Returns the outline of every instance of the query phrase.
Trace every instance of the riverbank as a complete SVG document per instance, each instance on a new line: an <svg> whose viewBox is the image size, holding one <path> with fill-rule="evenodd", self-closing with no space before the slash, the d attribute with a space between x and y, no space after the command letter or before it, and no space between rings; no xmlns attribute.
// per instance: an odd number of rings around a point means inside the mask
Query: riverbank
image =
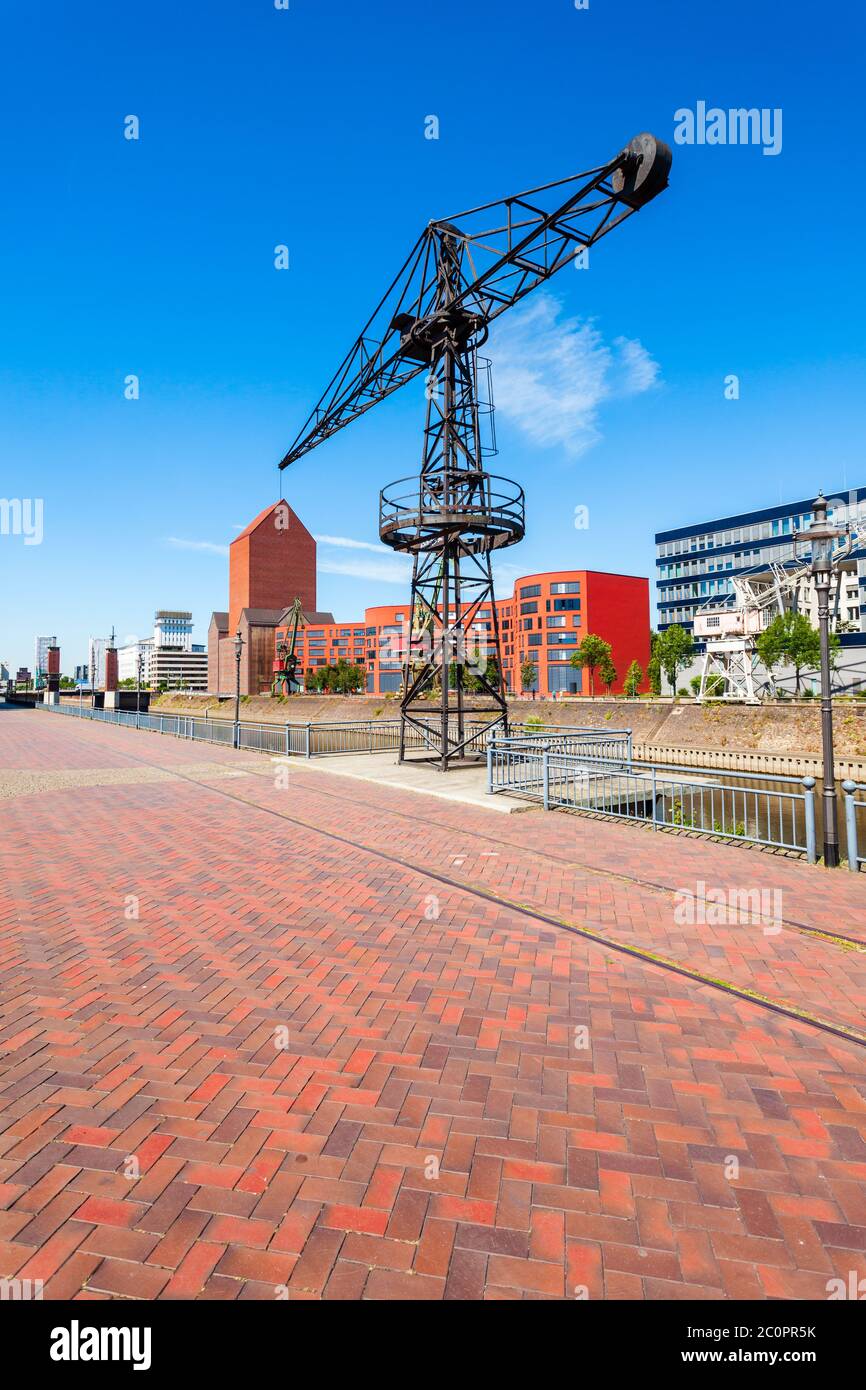
<svg viewBox="0 0 866 1390"><path fill-rule="evenodd" d="M690 700L571 699L553 702L509 700L509 711L515 722L538 718L543 726L577 725L601 730L631 728L637 757L642 759L721 769L805 776L819 774L821 751L820 710L818 704L791 704L779 702L757 706L698 705ZM398 717L399 701L380 696L339 697L298 695L279 700L264 695L242 699L240 708L242 720L274 724L391 719ZM835 704L835 746L838 776L866 781L866 703L842 700ZM231 720L234 716L234 700L212 696L175 693L156 697L149 706L153 712L190 714Z"/></svg>

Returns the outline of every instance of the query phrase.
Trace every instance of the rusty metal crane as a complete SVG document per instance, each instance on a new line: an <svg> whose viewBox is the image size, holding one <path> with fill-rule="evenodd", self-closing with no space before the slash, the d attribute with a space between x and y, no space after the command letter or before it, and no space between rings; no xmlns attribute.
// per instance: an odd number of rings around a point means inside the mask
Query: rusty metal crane
<svg viewBox="0 0 866 1390"><path fill-rule="evenodd" d="M485 420L492 421L492 404L478 385L490 367L479 355L491 323L633 215L668 186L671 150L650 134L640 134L605 165L428 224L278 467L286 468L419 375L425 374L426 416L420 477L395 482L380 492L380 537L388 546L413 557L411 624L403 643L400 760L406 756L407 732L443 770L480 748L494 727L508 728L499 628L493 586L492 553L520 541L525 531L523 490L515 483L487 472L484 459L496 449L483 439ZM483 615L486 649L480 656L472 646ZM438 713L431 719L431 695L438 697Z"/></svg>

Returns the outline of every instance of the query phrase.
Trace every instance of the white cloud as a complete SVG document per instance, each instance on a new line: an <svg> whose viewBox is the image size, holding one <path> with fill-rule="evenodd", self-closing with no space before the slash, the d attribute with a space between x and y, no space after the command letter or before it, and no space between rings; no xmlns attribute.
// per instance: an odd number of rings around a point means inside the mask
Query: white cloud
<svg viewBox="0 0 866 1390"><path fill-rule="evenodd" d="M391 559L384 557L380 560L353 559L339 560L319 557L317 565L319 572L329 574L353 577L372 581L397 584L406 587L411 579L411 564L397 557Z"/></svg>
<svg viewBox="0 0 866 1390"><path fill-rule="evenodd" d="M229 546L205 541L197 541L174 537L167 537L166 544L172 548L195 551L224 556L229 556Z"/></svg>
<svg viewBox="0 0 866 1390"><path fill-rule="evenodd" d="M638 340L630 340L620 336L614 340L614 347L619 350L620 359L619 364L621 375L621 395L638 394L650 389L658 383L660 372L660 366Z"/></svg>
<svg viewBox="0 0 866 1390"><path fill-rule="evenodd" d="M342 548L355 549L361 549L373 552L379 555L387 554L386 548L381 544L377 544L345 537L325 535L318 535L314 537L318 544Z"/></svg>
<svg viewBox="0 0 866 1390"><path fill-rule="evenodd" d="M494 365L495 402L502 416L514 422L535 444L546 446L561 445L570 456L581 455L600 439L599 410L604 402L645 392L659 381L660 367L639 341L619 336L609 345L592 319L560 318L561 306L553 296L543 293L496 325L490 350Z"/></svg>
<svg viewBox="0 0 866 1390"><path fill-rule="evenodd" d="M317 569L323 573L407 586L411 578L411 562L405 558L394 554L383 545L341 536L316 535L317 546L341 550L371 552L379 558L373 560L354 555L343 558L331 556L319 550L317 556Z"/></svg>

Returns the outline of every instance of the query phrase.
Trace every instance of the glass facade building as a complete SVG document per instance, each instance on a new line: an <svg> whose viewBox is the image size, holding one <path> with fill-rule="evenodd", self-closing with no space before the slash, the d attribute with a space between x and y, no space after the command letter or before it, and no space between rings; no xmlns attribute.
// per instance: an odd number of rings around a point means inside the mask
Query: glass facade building
<svg viewBox="0 0 866 1390"><path fill-rule="evenodd" d="M772 507L655 534L656 554L657 627L660 631L676 623L691 631L696 611L710 601L719 601L733 593L733 578L748 571L769 568L771 564L791 562L794 557L794 533L807 529L812 519L813 499L804 499ZM831 518L837 524L866 519L866 487L829 494ZM846 595L846 628L866 634L866 556L855 555L852 562L856 564L859 583L857 600L851 603Z"/></svg>

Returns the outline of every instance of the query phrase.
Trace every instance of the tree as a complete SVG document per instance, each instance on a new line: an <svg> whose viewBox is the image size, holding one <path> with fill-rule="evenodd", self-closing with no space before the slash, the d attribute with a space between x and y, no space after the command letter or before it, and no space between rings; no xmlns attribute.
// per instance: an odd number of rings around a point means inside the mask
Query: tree
<svg viewBox="0 0 866 1390"><path fill-rule="evenodd" d="M630 665L627 671L624 684L624 693L631 698L637 697L639 693L639 689L644 679L644 673L642 668L636 660L633 660Z"/></svg>
<svg viewBox="0 0 866 1390"><path fill-rule="evenodd" d="M678 624L674 624L657 635L654 655L658 657L660 668L667 677L672 693L676 694L677 678L679 671L688 665L692 657L694 648L690 634Z"/></svg>
<svg viewBox="0 0 866 1390"><path fill-rule="evenodd" d="M649 680L652 696L659 696L661 692L662 671L659 653L660 634L651 629L650 634L650 647L651 655L647 670L647 676Z"/></svg>
<svg viewBox="0 0 866 1390"><path fill-rule="evenodd" d="M530 659L526 657L521 664L520 673L521 685L522 691L531 690L534 686L536 682L538 673L536 664Z"/></svg>
<svg viewBox="0 0 866 1390"><path fill-rule="evenodd" d="M801 688L801 675L804 670L820 670L820 631L812 626L806 614L789 611L776 616L768 626L756 637L755 649L760 661L772 675L778 665L788 665L794 667L795 679L795 693L799 696ZM840 645L837 633L830 633L831 665L834 665Z"/></svg>
<svg viewBox="0 0 866 1390"><path fill-rule="evenodd" d="M613 662L611 655L607 654L602 660L599 666L599 676L610 696L612 689L618 678L617 670Z"/></svg>
<svg viewBox="0 0 866 1390"><path fill-rule="evenodd" d="M590 686L590 694L594 696L594 678L596 669L600 668L606 660L612 661L612 650L611 645L596 635L588 633L583 639L580 645L570 658L570 665L576 669L585 669L589 672Z"/></svg>
<svg viewBox="0 0 866 1390"><path fill-rule="evenodd" d="M470 665L464 666L463 689L468 693L476 693L483 692L487 689L482 683L480 675L473 671ZM499 671L495 659L491 658L486 660L486 664L477 668L489 685L496 689L499 684ZM449 688L456 689L457 666L455 662L449 665ZM441 683L439 687L441 693Z"/></svg>
<svg viewBox="0 0 866 1390"><path fill-rule="evenodd" d="M308 688L312 687L321 692L340 694L352 694L363 688L366 680L366 671L363 666L350 663L341 656L335 665L329 665L307 670L305 684Z"/></svg>

